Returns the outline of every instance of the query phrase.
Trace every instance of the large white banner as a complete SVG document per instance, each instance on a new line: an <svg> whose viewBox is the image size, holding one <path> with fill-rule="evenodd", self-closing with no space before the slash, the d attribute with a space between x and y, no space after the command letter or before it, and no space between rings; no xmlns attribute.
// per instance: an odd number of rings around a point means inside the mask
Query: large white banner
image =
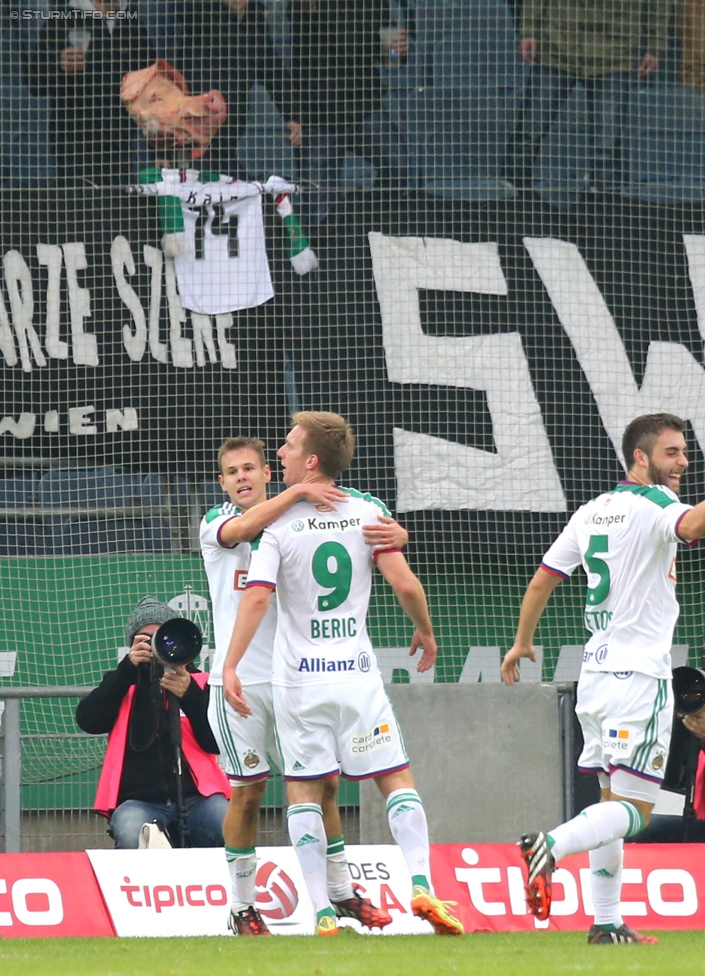
<svg viewBox="0 0 705 976"><path fill-rule="evenodd" d="M99 850L87 852L118 937L226 935L230 901L230 881L223 848L131 851ZM394 921L383 930L385 934L431 934L431 925L414 917L410 912L411 880L403 857L397 845L375 846L351 846L347 850L352 881L362 894L389 911ZM315 917L295 852L289 847L258 848L257 906L272 933L279 935L304 935L313 933ZM354 920L343 919L340 924L360 928Z"/></svg>

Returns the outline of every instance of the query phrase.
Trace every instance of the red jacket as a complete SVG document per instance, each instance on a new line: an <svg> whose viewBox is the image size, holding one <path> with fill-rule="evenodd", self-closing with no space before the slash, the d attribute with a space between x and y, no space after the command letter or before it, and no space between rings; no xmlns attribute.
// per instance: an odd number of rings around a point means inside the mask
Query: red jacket
<svg viewBox="0 0 705 976"><path fill-rule="evenodd" d="M698 763L696 771L693 805L697 819L705 820L705 752L701 749L698 759Z"/></svg>
<svg viewBox="0 0 705 976"><path fill-rule="evenodd" d="M94 803L94 810L108 817L116 806L120 787L130 714L135 693L135 686L131 686L123 699L117 719L108 737L108 743ZM215 756L205 752L197 743L189 720L182 713L181 717L182 733L182 750L198 790L205 797L219 792L229 798L231 791L230 783L218 764ZM190 675L202 689L208 681L208 673L197 672Z"/></svg>

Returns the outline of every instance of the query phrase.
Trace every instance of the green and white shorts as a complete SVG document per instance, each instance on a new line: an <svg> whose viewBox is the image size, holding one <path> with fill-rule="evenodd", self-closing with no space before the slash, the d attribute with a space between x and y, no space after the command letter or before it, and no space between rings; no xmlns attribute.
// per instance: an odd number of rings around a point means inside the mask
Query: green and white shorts
<svg viewBox="0 0 705 976"><path fill-rule="evenodd" d="M315 684L295 687L273 686L273 692L278 740L284 763L284 778L299 780L323 778L341 773L348 779L358 780L379 776L406 768L409 764L400 728L380 676L376 675L355 682Z"/></svg>
<svg viewBox="0 0 705 976"><path fill-rule="evenodd" d="M670 742L673 713L673 694L670 680L655 678L639 672L600 672L582 670L578 684L576 713L583 732L584 746L578 761L578 768L584 772L596 772L611 775L618 770L624 770L641 779L661 785L664 777Z"/></svg>
<svg viewBox="0 0 705 976"><path fill-rule="evenodd" d="M252 711L251 715L245 718L237 714L225 700L222 685L210 685L208 720L220 751L220 762L233 787L266 778L270 771L270 757L277 766L282 766L275 735L271 684L267 682L243 686L243 694Z"/></svg>

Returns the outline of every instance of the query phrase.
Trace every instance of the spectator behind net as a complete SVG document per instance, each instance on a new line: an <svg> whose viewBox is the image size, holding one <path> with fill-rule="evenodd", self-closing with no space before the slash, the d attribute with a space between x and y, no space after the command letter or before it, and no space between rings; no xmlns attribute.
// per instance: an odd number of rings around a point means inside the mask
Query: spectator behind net
<svg viewBox="0 0 705 976"><path fill-rule="evenodd" d="M524 0L520 22L519 52L531 69L519 123L504 164L505 176L519 189L532 189L534 165L551 124L577 84L581 83L585 91L591 156L585 162L585 170L591 170L595 189L617 191L624 178L621 147L628 102L637 80L651 77L659 68L659 53L667 47L667 29L670 6L666 0ZM646 46L642 50L642 32Z"/></svg>
<svg viewBox="0 0 705 976"><path fill-rule="evenodd" d="M67 5L67 18L46 20L35 46L25 59L25 72L28 88L33 95L50 99L49 134L56 165L56 177L59 184L84 187L86 178L101 185L120 185L130 182L132 174L131 144L134 130L120 100L120 84L126 72L146 67L156 60L156 54L137 18L136 10L124 0L71 0Z"/></svg>
<svg viewBox="0 0 705 976"><path fill-rule="evenodd" d="M188 5L186 17L186 35L190 40L182 69L193 90L219 90L225 98L229 118L214 140L209 152L208 163L210 169L243 179L248 178L238 154L240 140L247 124L248 98L253 85L258 84L266 89L285 121L286 138L294 147L299 145L301 131L292 83L281 58L276 54L266 21L264 5L257 0L196 0ZM270 173L250 174L257 178L266 178Z"/></svg>
<svg viewBox="0 0 705 976"><path fill-rule="evenodd" d="M395 36L388 32L393 25L388 0L290 0L289 9L292 33L292 73L294 89L301 104L301 145L298 153L299 175L302 185L315 187L302 200L300 209L301 221L307 233L327 216L342 191L342 170L346 154L351 152L374 165L376 185L391 190L409 190L411 177L411 161L409 145L402 130L383 108L383 88L379 63L389 58L390 50L404 60L408 50L407 30L399 26Z"/></svg>

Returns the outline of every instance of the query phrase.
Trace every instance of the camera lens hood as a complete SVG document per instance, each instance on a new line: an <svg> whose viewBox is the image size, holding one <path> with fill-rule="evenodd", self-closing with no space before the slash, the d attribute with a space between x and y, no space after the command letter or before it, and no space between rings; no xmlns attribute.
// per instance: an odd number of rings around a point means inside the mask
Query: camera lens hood
<svg viewBox="0 0 705 976"><path fill-rule="evenodd" d="M700 710L705 704L705 670L687 666L673 668L672 681L675 703L675 711L680 714L691 714Z"/></svg>
<svg viewBox="0 0 705 976"><path fill-rule="evenodd" d="M203 643L202 633L196 624L186 618L179 617L167 621L161 625L152 638L152 648L159 660L166 665L179 666L184 666L193 662L199 656Z"/></svg>

